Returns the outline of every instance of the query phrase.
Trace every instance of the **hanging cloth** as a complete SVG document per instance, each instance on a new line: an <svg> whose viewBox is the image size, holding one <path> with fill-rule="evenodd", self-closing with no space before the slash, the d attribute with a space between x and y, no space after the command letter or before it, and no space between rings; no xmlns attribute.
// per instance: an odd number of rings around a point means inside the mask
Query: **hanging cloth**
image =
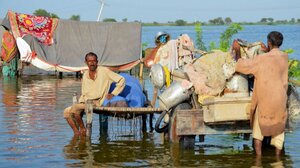
<svg viewBox="0 0 300 168"><path fill-rule="evenodd" d="M15 38L19 37L23 37L25 35L31 35L37 38L42 43L47 45L51 45L53 42L53 34L56 28L58 23L58 19L56 18L52 18L40 16L36 16L25 14L21 14L10 11L9 10L8 15L10 22L11 29Z"/></svg>
<svg viewBox="0 0 300 168"><path fill-rule="evenodd" d="M16 42L12 34L8 31L4 31L2 39L1 56L2 60L6 62L7 63L8 63L16 56L17 52L17 47Z"/></svg>

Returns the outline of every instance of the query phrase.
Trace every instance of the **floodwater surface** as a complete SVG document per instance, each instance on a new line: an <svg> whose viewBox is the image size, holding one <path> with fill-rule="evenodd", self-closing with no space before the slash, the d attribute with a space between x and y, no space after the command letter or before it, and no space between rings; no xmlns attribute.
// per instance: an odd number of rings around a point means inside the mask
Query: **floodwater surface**
<svg viewBox="0 0 300 168"><path fill-rule="evenodd" d="M55 77L23 77L22 79L8 78L2 78L0 85L0 104L1 108L0 115L0 167L81 167L85 166L89 167L93 166L106 167L166 167L183 166L196 167L200 166L209 167L249 167L257 165L261 165L269 167L273 165L282 165L288 167L298 167L300 164L300 154L299 145L300 131L298 122L294 126L294 131L286 133L285 154L280 158L274 157L274 151L270 150L265 152L261 159L255 157L253 152L251 140L244 140L242 135L213 135L205 137L205 142L199 142L197 137L195 145L192 149L184 149L177 145L171 144L160 134L150 131L149 126L146 133L141 131L141 119L137 117L131 120L127 120L114 117L109 117L108 131L108 135L100 134L99 129L99 120L98 115L93 115L93 130L91 140L81 137L74 137L71 129L63 118L63 109L72 103L72 96L75 91L80 92L80 80L73 78L58 79ZM149 82L145 87L149 87Z"/></svg>
<svg viewBox="0 0 300 168"><path fill-rule="evenodd" d="M25 76L21 78L0 78L0 167L249 167L253 166L274 167L300 167L300 124L297 120L293 123L291 131L286 133L285 152L280 158L276 158L272 149L266 150L260 159L255 156L252 146L252 140L244 140L242 135L211 135L205 137L205 142L200 142L197 136L195 146L190 149L184 149L180 146L169 143L162 134L151 132L148 126L146 133L141 131L141 118L135 117L131 120L127 120L109 116L108 134L99 133L99 115L93 115L93 125L92 136L90 140L83 137L74 137L71 129L63 117L63 109L72 104L72 96L75 92L80 93L80 81L74 77L66 77L58 80L55 76ZM296 51L289 56L299 59L300 45L300 25L292 26L246 26L245 30L234 36L234 38L241 38L250 42L259 41L266 41L267 33L273 30L282 31L285 36L283 48L292 48ZM159 31L166 31L171 34L172 38L176 38L180 33L189 33L194 40L195 34L193 27L143 27L142 42L148 43L149 48L154 45L154 36ZM212 41L217 41L220 34L226 27L211 26L213 27L203 27L203 37L206 44ZM152 87L147 80L145 85L151 98ZM159 118L155 115L155 119Z"/></svg>

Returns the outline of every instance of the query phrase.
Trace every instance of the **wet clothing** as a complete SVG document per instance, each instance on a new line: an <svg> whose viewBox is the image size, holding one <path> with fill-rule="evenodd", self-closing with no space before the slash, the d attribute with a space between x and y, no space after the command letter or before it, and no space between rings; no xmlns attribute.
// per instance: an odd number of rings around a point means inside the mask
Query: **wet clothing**
<svg viewBox="0 0 300 168"><path fill-rule="evenodd" d="M101 106L105 98L109 91L111 85L114 81L116 83L116 87L115 88L110 94L117 95L124 89L125 85L125 79L121 76L105 67L98 66L96 71L97 71L96 75L95 80L92 80L89 76L89 75L88 71L85 72L82 79L82 86L81 90L82 94L80 98L79 99L79 103L83 103L89 99L93 99L96 100L97 98L98 102L96 104L97 106Z"/></svg>
<svg viewBox="0 0 300 168"><path fill-rule="evenodd" d="M258 116L259 111L257 111L254 116L253 130L252 135L254 139L259 139L257 140L263 141L264 137L261 132L260 127L258 121ZM271 145L275 146L278 149L282 150L285 136L285 134L283 131L281 134L273 136L271 136Z"/></svg>
<svg viewBox="0 0 300 168"><path fill-rule="evenodd" d="M84 103L89 99L93 99L94 101L93 102L95 106L102 106L102 105L105 100L107 94L108 94L110 87L113 82L116 82L115 87L111 94L115 95L114 97L117 95L124 89L125 85L125 79L121 76L105 67L98 66L96 70L97 72L95 78L95 80L93 80L89 77L89 73L87 70L84 74L82 80L81 96L79 99L79 103L75 104L70 107L66 108L64 111L64 118L68 118L69 117L73 114L79 114L85 109L85 105Z"/></svg>
<svg viewBox="0 0 300 168"><path fill-rule="evenodd" d="M252 59L239 59L236 66L236 71L245 74L252 74L255 76L254 87L252 98L252 101L250 119L251 123L253 123L253 117L257 107L259 111L258 116L258 121L262 136L275 136L280 134L284 132L287 116L286 102L287 102L288 75L288 55L284 53L277 48L273 48L270 52L260 55L259 55Z"/></svg>

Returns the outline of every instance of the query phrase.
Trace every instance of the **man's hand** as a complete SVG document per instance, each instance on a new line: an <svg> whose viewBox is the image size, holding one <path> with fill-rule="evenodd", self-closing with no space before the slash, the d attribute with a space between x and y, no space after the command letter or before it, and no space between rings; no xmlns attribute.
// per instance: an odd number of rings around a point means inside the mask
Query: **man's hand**
<svg viewBox="0 0 300 168"><path fill-rule="evenodd" d="M108 100L113 99L111 98L115 95L111 94L107 94L106 99Z"/></svg>
<svg viewBox="0 0 300 168"><path fill-rule="evenodd" d="M262 41L261 43L261 50L265 52L269 52L269 48L265 46L265 45Z"/></svg>

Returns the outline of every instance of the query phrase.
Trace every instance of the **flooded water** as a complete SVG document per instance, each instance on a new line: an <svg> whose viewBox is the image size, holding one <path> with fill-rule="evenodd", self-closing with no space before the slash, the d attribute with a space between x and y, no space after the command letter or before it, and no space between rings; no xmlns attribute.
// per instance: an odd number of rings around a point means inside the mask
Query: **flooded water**
<svg viewBox="0 0 300 168"><path fill-rule="evenodd" d="M271 167L300 167L300 122L296 121L291 131L286 133L285 154L279 158L274 157L274 151L270 150L264 151L262 158L256 158L252 146L252 140L244 140L242 135L213 135L205 137L205 142L200 142L197 136L195 146L191 149L184 149L165 140L162 135L148 130L144 134L141 130L141 120L138 116L131 120L109 117L108 135L99 134L99 119L97 114L93 116L93 127L91 140L80 137L74 137L71 129L63 117L63 109L72 104L72 96L74 92L80 92L80 81L74 77L66 77L58 80L55 76L25 76L19 79L0 77L0 167L250 167L254 166ZM294 48L295 52L292 56L299 58L300 31L299 26L281 27L268 26L264 28L260 26L256 27L248 27L244 30L250 33L248 39L260 39L265 40L266 32L272 29L279 29L289 34L286 38L285 48ZM143 31L143 42L148 42L150 46L154 36L162 27L145 27ZM170 31L173 36L180 33L193 33L193 27L163 27L166 31ZM213 32L204 36L206 40L211 36L213 40L217 38L224 27L205 27L204 32ZM147 80L145 87L151 92L152 87ZM239 35L245 37L245 32Z"/></svg>
<svg viewBox="0 0 300 168"><path fill-rule="evenodd" d="M109 136L100 135L99 130L98 115L94 115L93 130L91 141L81 137L73 137L73 133L63 118L62 113L64 108L71 104L72 94L76 91L80 91L80 81L74 78L57 79L56 77L24 77L21 79L2 78L0 85L1 110L0 115L0 159L0 167L81 167L85 166L90 167L94 166L105 167L161 167L165 166L170 167L178 166L231 167L249 167L257 164L261 164L269 167L273 164L283 165L289 167L296 167L300 165L300 152L299 148L300 129L295 129L295 131L286 134L285 155L278 159L274 158L274 153L270 151L264 155L261 161L257 161L253 152L251 140L243 140L243 137L239 135L221 135L207 136L204 143L200 143L197 137L194 149L184 149L178 146L171 144L166 140L164 140L161 134L150 132L149 127L146 133L141 132L140 118L132 120L127 120L115 118L110 118L108 128ZM150 87L149 82L145 87Z"/></svg>

